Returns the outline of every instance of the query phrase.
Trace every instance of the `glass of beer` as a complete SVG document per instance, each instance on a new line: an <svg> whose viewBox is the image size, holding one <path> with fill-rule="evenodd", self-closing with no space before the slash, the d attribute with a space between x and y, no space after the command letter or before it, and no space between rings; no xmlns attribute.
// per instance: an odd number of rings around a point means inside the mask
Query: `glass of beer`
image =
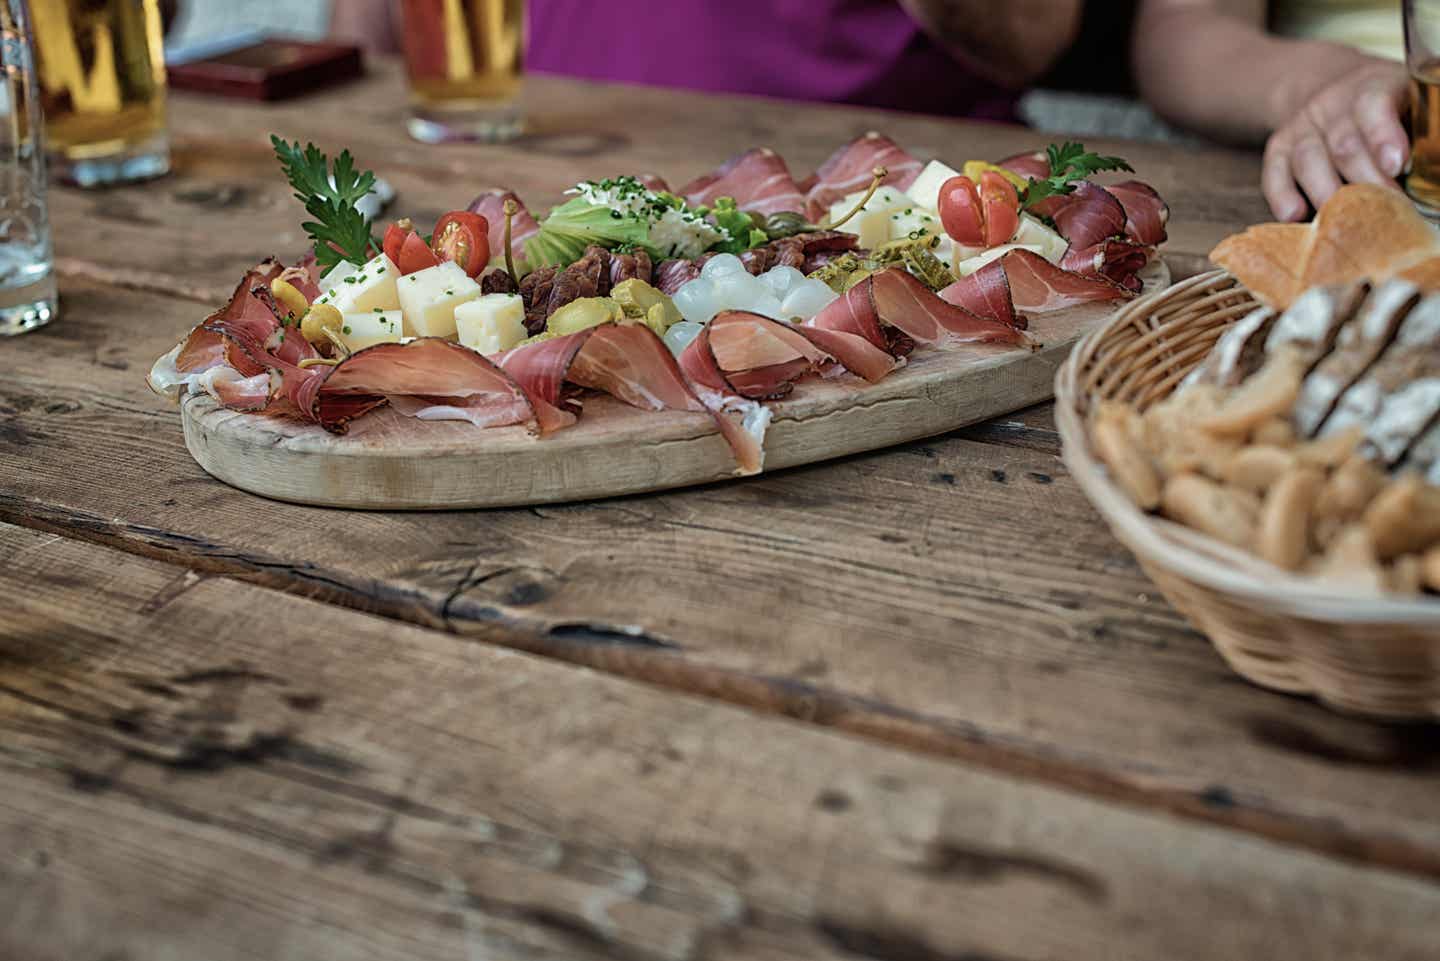
<svg viewBox="0 0 1440 961"><path fill-rule="evenodd" d="M1440 0L1404 0L1403 8L1407 63L1410 76L1409 115L1412 144L1411 164L1405 179L1406 192L1422 212L1432 217L1440 217Z"/></svg>
<svg viewBox="0 0 1440 961"><path fill-rule="evenodd" d="M30 0L43 106L53 174L65 182L86 186L128 182L165 174L170 164L165 122L165 72L160 0Z"/></svg>
<svg viewBox="0 0 1440 961"><path fill-rule="evenodd" d="M25 0L0 0L0 335L17 334L43 326L54 317L57 303L45 194L46 177L42 123Z"/></svg>
<svg viewBox="0 0 1440 961"><path fill-rule="evenodd" d="M522 114L518 100L522 76L525 38L525 0L403 0L403 33L411 103L407 127L413 138L429 143L457 140L501 141L515 138L522 129Z"/></svg>

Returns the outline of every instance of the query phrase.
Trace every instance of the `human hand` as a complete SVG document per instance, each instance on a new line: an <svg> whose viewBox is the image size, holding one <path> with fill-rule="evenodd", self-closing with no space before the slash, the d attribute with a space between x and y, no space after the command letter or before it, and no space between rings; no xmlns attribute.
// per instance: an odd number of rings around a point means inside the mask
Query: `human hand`
<svg viewBox="0 0 1440 961"><path fill-rule="evenodd" d="M1317 208L1345 182L1365 181L1390 185L1403 170L1409 153L1409 142L1399 117L1407 83L1403 65L1367 58L1362 64L1341 74L1316 90L1293 112L1292 119L1274 131L1266 143L1262 173L1262 190L1274 214L1282 221L1298 221L1306 215L1308 204Z"/></svg>

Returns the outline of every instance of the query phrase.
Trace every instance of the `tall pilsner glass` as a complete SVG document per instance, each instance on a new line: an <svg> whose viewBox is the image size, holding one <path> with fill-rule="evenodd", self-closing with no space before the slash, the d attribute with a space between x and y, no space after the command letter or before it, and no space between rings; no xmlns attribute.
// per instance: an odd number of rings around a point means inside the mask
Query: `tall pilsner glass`
<svg viewBox="0 0 1440 961"><path fill-rule="evenodd" d="M403 0L403 34L411 104L407 127L413 138L429 143L456 140L502 141L519 135L523 117L518 100L522 78L525 40L525 0Z"/></svg>
<svg viewBox="0 0 1440 961"><path fill-rule="evenodd" d="M45 198L46 179L42 117L38 102L33 53L30 41L26 0L0 0L0 335L11 335L38 328L51 320L56 310L56 290L52 267L52 253Z"/></svg>
<svg viewBox="0 0 1440 961"><path fill-rule="evenodd" d="M34 36L54 176L82 187L127 182L166 174L170 164L165 111L166 80L160 0L29 0L34 20Z"/></svg>
<svg viewBox="0 0 1440 961"><path fill-rule="evenodd" d="M1413 146L1410 170L1405 179L1405 190L1421 210L1431 216L1440 216L1440 0L1404 0L1403 8L1407 62L1410 78L1409 112Z"/></svg>

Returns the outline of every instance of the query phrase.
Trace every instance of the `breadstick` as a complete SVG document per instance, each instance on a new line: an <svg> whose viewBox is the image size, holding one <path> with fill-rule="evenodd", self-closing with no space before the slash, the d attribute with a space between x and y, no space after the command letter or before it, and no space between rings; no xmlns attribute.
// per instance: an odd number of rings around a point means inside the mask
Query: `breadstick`
<svg viewBox="0 0 1440 961"><path fill-rule="evenodd" d="M1255 542L1256 553L1264 559L1286 570L1298 570L1307 553L1311 518L1315 501L1325 481L1324 473L1314 468L1298 467L1287 472L1275 482L1266 495L1260 513Z"/></svg>

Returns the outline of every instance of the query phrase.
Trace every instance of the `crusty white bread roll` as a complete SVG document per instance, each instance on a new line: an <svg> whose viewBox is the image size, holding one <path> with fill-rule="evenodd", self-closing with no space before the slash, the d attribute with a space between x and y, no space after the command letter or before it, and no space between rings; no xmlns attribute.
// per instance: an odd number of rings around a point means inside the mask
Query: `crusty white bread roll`
<svg viewBox="0 0 1440 961"><path fill-rule="evenodd" d="M1305 251L1311 236L1311 226L1307 224L1269 223L1253 226L1220 242L1209 255L1215 264L1228 270L1263 303L1277 310L1286 308L1301 291L1300 277Z"/></svg>
<svg viewBox="0 0 1440 961"><path fill-rule="evenodd" d="M1403 192L1384 186L1362 183L1345 185L1325 203L1310 224L1260 224L1223 240L1209 255L1212 261L1230 271L1265 304L1279 310L1288 307L1300 293L1314 286L1346 283L1366 278L1377 281L1400 275L1426 291L1440 290L1440 233L1417 212Z"/></svg>

